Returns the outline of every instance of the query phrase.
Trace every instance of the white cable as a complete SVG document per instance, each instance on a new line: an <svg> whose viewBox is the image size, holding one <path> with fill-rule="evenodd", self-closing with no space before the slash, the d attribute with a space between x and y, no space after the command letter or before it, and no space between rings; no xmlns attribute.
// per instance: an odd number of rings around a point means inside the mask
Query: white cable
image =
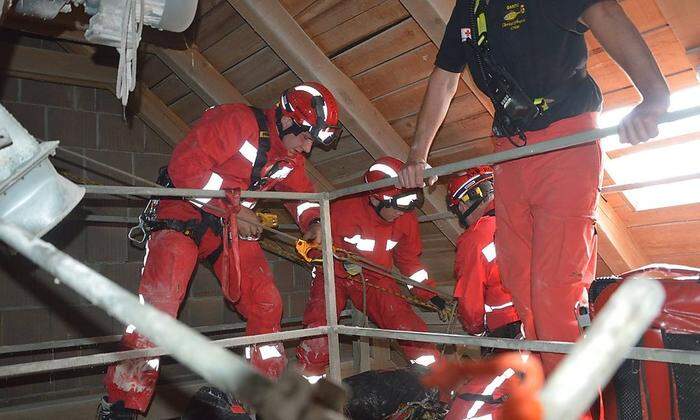
<svg viewBox="0 0 700 420"><path fill-rule="evenodd" d="M124 13L122 19L122 27L120 43L118 50L120 56L116 88L116 96L122 100L122 105L126 107L128 100L128 94L135 88L136 80L137 50L142 36L144 8L143 0L124 0ZM133 33L131 30L132 26L132 18L136 36L133 48L129 48L129 35ZM138 17L136 17L136 9L138 6Z"/></svg>

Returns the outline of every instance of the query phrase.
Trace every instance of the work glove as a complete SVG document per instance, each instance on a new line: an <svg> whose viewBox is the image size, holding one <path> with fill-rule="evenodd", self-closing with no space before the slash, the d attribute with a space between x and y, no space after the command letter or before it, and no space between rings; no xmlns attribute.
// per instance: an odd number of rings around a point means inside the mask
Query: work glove
<svg viewBox="0 0 700 420"><path fill-rule="evenodd" d="M343 261L343 266L345 270L350 276L354 276L358 275L362 273L362 267L357 264L353 263L349 261Z"/></svg>
<svg viewBox="0 0 700 420"><path fill-rule="evenodd" d="M442 297L438 296L433 296L429 301L436 307L439 318L442 322L449 322L453 314L454 309L454 305L449 305Z"/></svg>

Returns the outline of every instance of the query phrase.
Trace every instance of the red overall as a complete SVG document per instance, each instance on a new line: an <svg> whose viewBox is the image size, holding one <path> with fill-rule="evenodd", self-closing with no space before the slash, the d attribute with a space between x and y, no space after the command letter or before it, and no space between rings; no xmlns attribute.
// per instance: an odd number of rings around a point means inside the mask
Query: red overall
<svg viewBox="0 0 700 420"><path fill-rule="evenodd" d="M471 378L456 390L454 399L445 420L465 420L469 419L482 420L507 420L502 415L502 405L507 396L504 392L506 382L515 375L515 371L509 368L496 377L484 375Z"/></svg>
<svg viewBox="0 0 700 420"><path fill-rule="evenodd" d="M395 265L401 273L429 286L434 285L434 281L430 279L419 258L422 251L418 222L413 212L407 212L393 222L384 221L370 205L368 195L337 200L331 206L331 219L334 244L363 257L387 269ZM419 331L427 331L426 324L403 299L367 286L366 291L366 314L372 322L384 329ZM297 357L306 375L322 375L329 361L327 337L303 340L297 348ZM305 311L303 322L306 327L327 325L324 292L324 279L319 267L312 282L310 298ZM339 315L348 297L357 309L363 309L363 286L349 277L342 264L335 262L337 311ZM414 362L423 363L434 361L438 354L434 344L400 341L400 345L405 355ZM363 268L364 281L397 292L401 290L395 280ZM435 295L414 286L411 293L426 301Z"/></svg>
<svg viewBox="0 0 700 420"><path fill-rule="evenodd" d="M459 300L458 311L459 319L465 331L471 334L480 334L486 331L493 331L508 324L518 321L518 317L512 302L512 297L502 286L496 261L496 249L494 243L494 237L496 226L496 216L484 216L462 233L458 239L454 270L456 281L454 296Z"/></svg>
<svg viewBox="0 0 700 420"><path fill-rule="evenodd" d="M175 149L167 170L174 185L179 188L230 189L248 189L259 143L259 127L252 111L242 103L215 107L206 111L198 123ZM221 244L221 238L208 228L198 247L194 240L175 230L160 230L153 233L147 244L139 293L144 301L175 317L185 296L192 272L198 262L210 256ZM239 240L237 249L231 249L230 253L238 253L241 274L230 272L228 278L222 278L222 257L216 258L214 270L222 286L223 294L247 320L246 334L252 335L279 331L282 312L281 298L262 250L257 242ZM145 412L153 395L158 374L158 358L130 360L110 366L105 381L111 403L122 399L126 407ZM315 188L305 175L303 155L289 156L277 133L273 110L267 110L266 114L270 138L270 149L267 153L267 163L287 161L273 172L265 174L267 181L263 189L305 192L312 192ZM271 377L279 377L286 364L284 349L281 343L254 346L249 352L252 364ZM157 215L159 219L201 220L200 210L192 203L182 200L162 200L158 206ZM319 215L318 204L285 201L285 205L303 230ZM151 343L129 325L122 339L122 346L126 349L152 347ZM212 199L210 203L219 207L225 207L221 199ZM248 208L254 206L254 200L244 200L240 203Z"/></svg>
<svg viewBox="0 0 700 420"><path fill-rule="evenodd" d="M599 188L602 179L601 152L597 142L590 144L499 164L494 167L496 190L495 201L497 218L496 243L499 255L501 278L505 287L512 295L515 308L523 323L526 339L574 342L578 339L579 331L575 310L577 304L587 304L587 289L594 278L596 262L596 237L594 231L595 214ZM595 128L596 113L588 113L558 121L543 130L526 133L528 145ZM546 375L552 371L562 356L553 354L541 354ZM496 151L502 151L513 147L507 139L499 138L496 143Z"/></svg>

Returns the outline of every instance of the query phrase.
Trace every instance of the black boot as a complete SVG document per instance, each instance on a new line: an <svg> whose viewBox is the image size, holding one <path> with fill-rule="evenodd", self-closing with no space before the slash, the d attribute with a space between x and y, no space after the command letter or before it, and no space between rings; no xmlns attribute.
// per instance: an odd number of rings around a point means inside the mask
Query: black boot
<svg viewBox="0 0 700 420"><path fill-rule="evenodd" d="M110 404L107 400L107 397L103 397L100 401L97 409L96 418L98 420L136 420L138 415L136 410L129 409L124 406L124 402L120 400Z"/></svg>
<svg viewBox="0 0 700 420"><path fill-rule="evenodd" d="M196 420L200 419L215 420L247 420L251 419L239 402L230 395L212 386L204 386L194 395L181 420Z"/></svg>

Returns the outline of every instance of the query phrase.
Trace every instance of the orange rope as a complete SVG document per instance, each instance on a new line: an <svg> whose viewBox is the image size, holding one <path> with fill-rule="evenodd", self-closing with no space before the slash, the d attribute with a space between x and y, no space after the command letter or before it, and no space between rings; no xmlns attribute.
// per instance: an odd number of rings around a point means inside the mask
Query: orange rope
<svg viewBox="0 0 700 420"><path fill-rule="evenodd" d="M429 372L422 379L423 384L428 387L438 387L442 393L448 393L457 387L470 376L493 375L499 375L509 368L524 375L514 375L504 385L504 391L509 396L502 408L502 418L512 420L540 420L544 417L542 407L537 397L539 391L542 387L544 380L544 375L539 360L535 357L530 357L524 360L519 353L506 353L487 360L475 361L453 361L442 359L433 364Z"/></svg>

